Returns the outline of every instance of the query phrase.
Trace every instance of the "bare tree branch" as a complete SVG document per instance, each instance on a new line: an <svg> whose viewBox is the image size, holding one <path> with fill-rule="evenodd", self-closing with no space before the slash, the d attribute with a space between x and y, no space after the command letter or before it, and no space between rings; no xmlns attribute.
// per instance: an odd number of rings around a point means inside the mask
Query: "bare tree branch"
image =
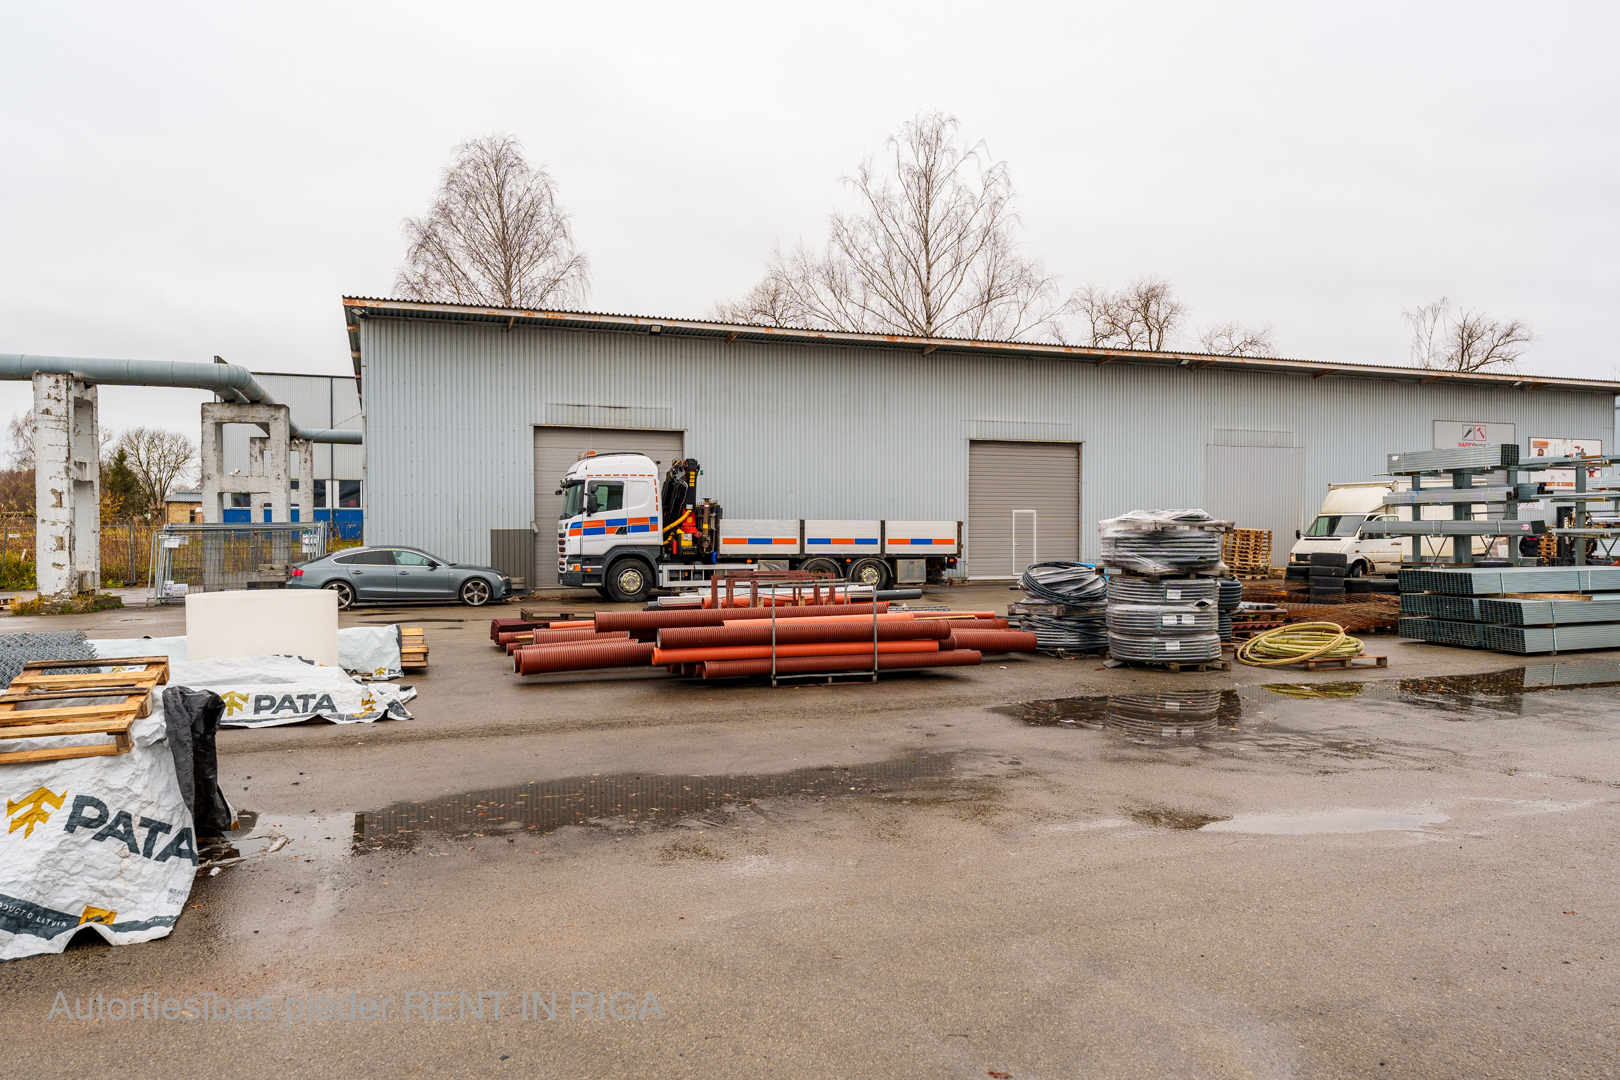
<svg viewBox="0 0 1620 1080"><path fill-rule="evenodd" d="M532 168L523 157L521 144L512 136L492 135L459 144L453 164L445 170L435 202L426 216L405 220L403 230L408 243L405 259L396 276L395 291L406 298L527 308L557 307L583 303L589 294L589 263L576 247L567 215L556 204L554 182L544 168Z"/></svg>
<svg viewBox="0 0 1620 1080"><path fill-rule="evenodd" d="M1151 276L1137 280L1115 293L1090 284L1073 293L1066 307L1083 321L1082 331L1089 337L1089 344L1095 347L1162 351L1186 320L1187 308L1174 294L1173 287L1164 279Z"/></svg>
<svg viewBox="0 0 1620 1080"><path fill-rule="evenodd" d="M188 474L197 457L195 445L185 435L167 430L138 427L122 432L114 448L124 452L127 464L152 509L161 509L179 480Z"/></svg>
<svg viewBox="0 0 1620 1080"><path fill-rule="evenodd" d="M1454 308L1448 298L1443 297L1436 301L1401 313L1414 331L1410 351L1414 366L1470 372L1496 367L1511 369L1535 337L1531 328L1520 319L1498 320L1476 309Z"/></svg>
<svg viewBox="0 0 1620 1080"><path fill-rule="evenodd" d="M1268 357L1275 355L1272 338L1273 328L1269 324L1262 327L1249 327L1234 321L1227 321L1208 327L1199 338L1204 352L1215 355Z"/></svg>
<svg viewBox="0 0 1620 1080"><path fill-rule="evenodd" d="M7 428L8 451L12 469L32 472L36 466L35 437L35 424L33 412L29 411L12 415Z"/></svg>
<svg viewBox="0 0 1620 1080"><path fill-rule="evenodd" d="M762 281L737 300L719 303L713 311L718 318L781 325L931 337L950 336L993 340L1060 336L1056 321L1065 309L1057 300L1056 282L1039 263L1019 255L1010 175L1005 163L992 161L984 144L963 145L957 119L936 113L920 115L888 141L888 154L881 169L869 157L846 182L859 198L859 212L831 216L829 239L820 253L799 244L790 252L775 251Z"/></svg>

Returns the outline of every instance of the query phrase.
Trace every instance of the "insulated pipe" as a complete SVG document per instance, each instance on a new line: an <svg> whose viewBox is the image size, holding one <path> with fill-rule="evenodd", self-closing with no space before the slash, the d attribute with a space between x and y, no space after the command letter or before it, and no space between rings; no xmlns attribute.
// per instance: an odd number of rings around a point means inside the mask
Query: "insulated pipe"
<svg viewBox="0 0 1620 1080"><path fill-rule="evenodd" d="M870 620L874 604L846 605L833 605L740 609L685 609L597 612L594 623L599 631L653 631L667 627L718 626L730 621L757 618L769 619L774 614L779 621L831 614L863 614ZM887 611L887 603L876 604L879 613Z"/></svg>
<svg viewBox="0 0 1620 1080"><path fill-rule="evenodd" d="M955 648L975 650L985 653L1035 652L1039 649L1036 635L1031 632L1004 630L981 630L959 629L952 632L951 640L955 642Z"/></svg>
<svg viewBox="0 0 1620 1080"><path fill-rule="evenodd" d="M67 374L92 384L180 387L210 390L229 401L253 404L278 404L245 367L229 364L37 356L21 354L0 354L0 380L29 381L37 373ZM289 422L290 438L323 443L361 444L363 440L361 430L305 429Z"/></svg>
<svg viewBox="0 0 1620 1080"><path fill-rule="evenodd" d="M740 626L667 628L658 632L658 646L669 649L738 646L770 644L773 627L755 622ZM870 621L863 627L859 622L826 624L813 620L800 620L775 626L775 638L778 644L849 641L870 643L875 637ZM944 639L951 634L951 626L942 622L886 621L877 623L876 638L880 641Z"/></svg>
<svg viewBox="0 0 1620 1080"><path fill-rule="evenodd" d="M773 652L769 645L654 650L652 663L657 664L769 658ZM775 650L777 657L798 657L854 654L859 643L847 641L787 645L779 645ZM924 653L940 651L940 642L936 640L918 641L879 641L876 646L878 654ZM860 653L870 661L873 648L869 645Z"/></svg>
<svg viewBox="0 0 1620 1080"><path fill-rule="evenodd" d="M888 670L948 666L972 666L982 663L981 653L969 650L956 650L947 652L878 655L877 670ZM872 655L868 653L864 655L777 658L776 674L811 674L821 672L859 671L872 669ZM749 660L710 661L699 664L699 675L705 679L744 676L767 675L771 673L771 660Z"/></svg>
<svg viewBox="0 0 1620 1080"><path fill-rule="evenodd" d="M614 641L605 643L589 643L576 645L533 647L519 650L514 656L517 673L524 675L562 671L620 667L648 666L651 662L655 645L629 641Z"/></svg>

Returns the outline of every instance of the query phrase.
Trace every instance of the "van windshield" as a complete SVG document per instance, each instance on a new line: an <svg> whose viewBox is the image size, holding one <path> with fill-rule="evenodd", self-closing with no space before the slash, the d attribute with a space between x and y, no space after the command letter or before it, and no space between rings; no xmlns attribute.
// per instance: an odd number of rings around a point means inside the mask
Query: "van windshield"
<svg viewBox="0 0 1620 1080"><path fill-rule="evenodd" d="M566 519L575 517L583 511L585 488L582 480L565 483L564 490L565 502L561 517Z"/></svg>
<svg viewBox="0 0 1620 1080"><path fill-rule="evenodd" d="M1354 536L1365 519L1365 515L1320 515L1305 533L1305 537L1349 537Z"/></svg>

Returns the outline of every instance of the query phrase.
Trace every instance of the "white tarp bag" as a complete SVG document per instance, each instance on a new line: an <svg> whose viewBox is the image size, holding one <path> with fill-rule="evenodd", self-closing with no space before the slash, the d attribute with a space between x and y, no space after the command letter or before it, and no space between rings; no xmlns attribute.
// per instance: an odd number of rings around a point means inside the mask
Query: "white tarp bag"
<svg viewBox="0 0 1620 1080"><path fill-rule="evenodd" d="M415 687L359 683L340 668L317 664L301 657L264 656L244 658L200 660L171 665L169 684L209 690L220 695L226 705L220 726L251 727L277 726L319 719L338 724L367 723L385 719L410 719L404 703L416 697Z"/></svg>
<svg viewBox="0 0 1620 1080"><path fill-rule="evenodd" d="M395 679L402 676L400 638L398 625L382 626L361 626L339 629L338 635L339 664L345 670L373 680Z"/></svg>
<svg viewBox="0 0 1620 1080"><path fill-rule="evenodd" d="M150 656L166 656L174 664L187 661L187 639L184 635L173 637L149 638L93 639L87 642L98 659L117 659Z"/></svg>
<svg viewBox="0 0 1620 1080"><path fill-rule="evenodd" d="M197 856L192 817L184 802L168 742L160 695L153 695L154 713L131 726L133 748L129 753L66 760L0 764L0 793L4 798L8 826L0 832L0 961L62 951L74 933L87 924L115 946L167 936L181 913L194 880ZM34 749L106 740L100 735L17 740L6 749Z"/></svg>

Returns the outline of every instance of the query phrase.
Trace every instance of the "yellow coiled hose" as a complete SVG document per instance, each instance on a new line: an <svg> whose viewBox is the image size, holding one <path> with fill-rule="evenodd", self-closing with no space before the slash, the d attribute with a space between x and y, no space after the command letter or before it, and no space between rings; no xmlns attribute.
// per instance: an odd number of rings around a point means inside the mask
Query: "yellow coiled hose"
<svg viewBox="0 0 1620 1080"><path fill-rule="evenodd" d="M1340 625L1329 622L1309 622L1284 626L1254 636L1237 649L1236 658L1242 663L1252 666L1282 666L1312 659L1346 658L1361 655L1364 644L1358 639L1348 636Z"/></svg>

